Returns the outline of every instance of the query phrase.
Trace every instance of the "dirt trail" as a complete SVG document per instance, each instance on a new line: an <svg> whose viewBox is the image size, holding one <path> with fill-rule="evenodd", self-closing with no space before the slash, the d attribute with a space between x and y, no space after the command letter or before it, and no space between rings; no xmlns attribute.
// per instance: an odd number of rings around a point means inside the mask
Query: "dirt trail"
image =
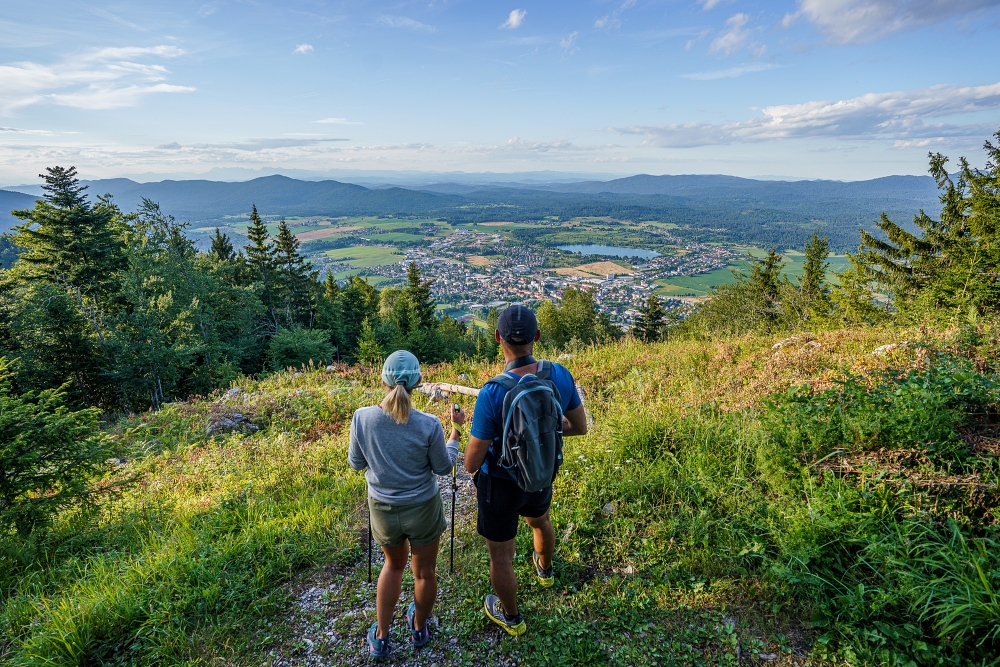
<svg viewBox="0 0 1000 667"><path fill-rule="evenodd" d="M375 582L384 559L377 546L373 551L373 583L367 583L367 556L363 556L354 567L341 570L332 566L310 572L289 586L292 602L284 622L286 638L263 656L261 664L273 667L361 666L370 664L364 639L369 627L375 620ZM388 665L442 667L473 664L512 667L517 660L492 653L470 660L467 638L460 642L450 620L456 616L455 604L467 604L457 589L455 580L448 572L452 492L450 477L438 477L449 526L442 538L439 556L439 594L430 623L433 638L428 646L416 652L411 646L406 628L405 611L412 599L412 579L408 571L404 578L403 593L393 623L393 649L389 659L380 663ZM456 533L456 559L469 540L479 539L474 529L476 515L475 492L471 476L463 469L461 453L458 468L458 490L455 511ZM483 631L476 641L497 644L501 638L501 631L487 626L484 619ZM361 531L361 540L367 540L367 528Z"/></svg>

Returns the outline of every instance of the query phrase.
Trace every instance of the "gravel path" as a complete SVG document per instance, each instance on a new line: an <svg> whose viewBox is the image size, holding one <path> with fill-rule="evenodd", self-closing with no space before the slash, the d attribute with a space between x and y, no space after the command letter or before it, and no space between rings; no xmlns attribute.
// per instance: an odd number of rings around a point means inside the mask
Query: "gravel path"
<svg viewBox="0 0 1000 667"><path fill-rule="evenodd" d="M263 656L262 664L271 667L357 666L370 664L367 654L365 639L368 628L375 620L375 582L384 559L377 546L373 551L373 583L367 583L367 558L363 557L354 567L340 570L332 566L307 573L288 587L292 603L278 630L285 638ZM403 591L393 624L393 636L396 640L390 657L381 665L443 667L454 665L493 665L511 667L517 664L515 658L481 653L482 643L498 644L502 636L501 630L486 626L472 641L468 636L461 639L453 628L454 602L465 604L456 590L448 573L451 508L451 477L438 477L449 527L443 536L439 560L439 592L433 615L429 620L433 638L428 646L418 652L411 648L406 630L405 611L412 598L412 579L405 577ZM463 549L466 540L475 539L475 491L471 476L463 468L460 453L457 479L459 488L456 506L456 550ZM361 540L367 540L367 527L360 534ZM470 657L470 644L477 644L475 651Z"/></svg>

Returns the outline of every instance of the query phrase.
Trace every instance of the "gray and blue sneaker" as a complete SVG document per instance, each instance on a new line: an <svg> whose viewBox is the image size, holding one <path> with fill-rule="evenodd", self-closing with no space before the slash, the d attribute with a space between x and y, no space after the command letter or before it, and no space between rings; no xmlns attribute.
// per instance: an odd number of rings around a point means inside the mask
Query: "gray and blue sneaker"
<svg viewBox="0 0 1000 667"><path fill-rule="evenodd" d="M549 588L553 586L555 582L553 567L551 566L544 570L540 565L538 551L533 551L533 563L535 567L537 580L543 588Z"/></svg>
<svg viewBox="0 0 1000 667"><path fill-rule="evenodd" d="M424 646L429 642L430 638L428 627L426 620L423 628L419 630L414 629L414 620L416 607L415 602L411 602L406 614L407 622L411 635L413 647L420 648Z"/></svg>
<svg viewBox="0 0 1000 667"><path fill-rule="evenodd" d="M377 638L378 624L376 621L370 628L368 632L367 638L369 657L375 660L385 659L389 656L390 648L389 638L381 639Z"/></svg>

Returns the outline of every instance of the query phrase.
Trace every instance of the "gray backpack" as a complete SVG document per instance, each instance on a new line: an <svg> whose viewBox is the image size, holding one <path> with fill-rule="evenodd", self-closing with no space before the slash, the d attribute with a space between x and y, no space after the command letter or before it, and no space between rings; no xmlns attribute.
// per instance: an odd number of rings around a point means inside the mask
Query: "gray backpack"
<svg viewBox="0 0 1000 667"><path fill-rule="evenodd" d="M536 373L517 378L504 373L497 376L490 381L504 386L507 390L503 405L503 429L499 444L499 455L496 462L513 476L519 487L526 492L535 492L547 488L554 479L562 460L562 419L563 415L559 393L551 379L552 363L543 360L538 362Z"/></svg>

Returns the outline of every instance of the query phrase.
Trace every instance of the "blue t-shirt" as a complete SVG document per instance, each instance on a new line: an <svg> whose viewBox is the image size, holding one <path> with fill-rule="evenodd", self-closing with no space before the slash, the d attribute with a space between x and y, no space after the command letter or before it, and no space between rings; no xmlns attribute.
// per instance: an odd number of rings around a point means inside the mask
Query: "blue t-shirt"
<svg viewBox="0 0 1000 667"><path fill-rule="evenodd" d="M494 441L502 436L503 426L503 405L507 390L502 384L490 382L480 390L476 402L470 434L478 439ZM567 369L558 363L552 363L550 379L558 390L562 409L564 413L581 405L581 401L573 377ZM489 474L488 463L497 454L492 443L488 454L481 468L482 473ZM514 479L508 471L497 470L494 475ZM520 379L515 373L507 372L510 377Z"/></svg>

